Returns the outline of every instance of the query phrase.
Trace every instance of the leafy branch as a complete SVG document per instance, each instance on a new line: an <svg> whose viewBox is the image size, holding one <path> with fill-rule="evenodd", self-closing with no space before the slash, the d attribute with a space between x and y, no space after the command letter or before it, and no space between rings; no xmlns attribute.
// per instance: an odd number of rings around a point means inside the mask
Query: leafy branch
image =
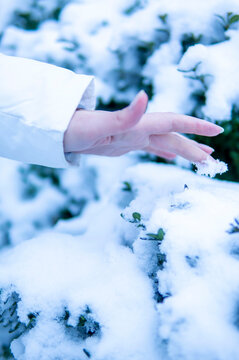
<svg viewBox="0 0 239 360"><path fill-rule="evenodd" d="M202 84L204 91L207 91L207 87L206 78L211 77L213 76L210 74L200 74L199 71L199 66L200 66L202 62L200 61L197 63L196 63L194 67L190 69L186 70L178 68L177 70L180 72L185 73L184 77L192 80L196 80L200 82Z"/></svg>
<svg viewBox="0 0 239 360"><path fill-rule="evenodd" d="M234 223L232 223L230 224L231 228L226 232L230 233L228 234L239 233L239 219L234 219Z"/></svg>
<svg viewBox="0 0 239 360"><path fill-rule="evenodd" d="M15 339L22 335L24 333L28 331L33 328L36 324L38 313L29 313L28 316L28 322L27 324L23 323L20 321L17 313L18 303L20 301L20 297L19 296L16 292L12 292L7 298L6 300L1 302L0 311L0 322L4 328L6 328L9 334L13 334L13 338Z"/></svg>
<svg viewBox="0 0 239 360"><path fill-rule="evenodd" d="M146 229L145 225L141 222L142 218L141 214L138 212L133 212L132 215L132 219L127 219L123 213L120 214L123 219L131 223L136 224L137 224L137 227L140 227L145 230Z"/></svg>
<svg viewBox="0 0 239 360"><path fill-rule="evenodd" d="M94 318L91 310L87 305L85 309L81 314L78 319L77 325L73 326L68 323L68 321L70 317L70 313L66 308L63 315L59 320L64 326L67 333L72 334L70 335L84 340L90 337L95 336L100 336L100 324ZM83 351L85 355L89 358L91 358L91 354L88 349L83 348Z"/></svg>
<svg viewBox="0 0 239 360"><path fill-rule="evenodd" d="M232 12L227 12L225 16L220 15L216 14L215 16L219 19L223 27L224 31L226 31L234 24L239 21L239 14L235 14Z"/></svg>

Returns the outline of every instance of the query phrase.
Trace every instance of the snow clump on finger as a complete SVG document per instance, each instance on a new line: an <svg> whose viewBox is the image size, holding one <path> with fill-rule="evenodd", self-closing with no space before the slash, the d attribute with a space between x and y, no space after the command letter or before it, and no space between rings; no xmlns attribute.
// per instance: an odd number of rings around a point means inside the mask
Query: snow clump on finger
<svg viewBox="0 0 239 360"><path fill-rule="evenodd" d="M208 157L206 160L200 163L195 163L195 165L197 169L196 171L198 175L204 175L208 176L212 178L216 176L217 174L221 174L220 175L224 173L228 170L228 167L226 163L217 159L217 160L211 159L213 158Z"/></svg>

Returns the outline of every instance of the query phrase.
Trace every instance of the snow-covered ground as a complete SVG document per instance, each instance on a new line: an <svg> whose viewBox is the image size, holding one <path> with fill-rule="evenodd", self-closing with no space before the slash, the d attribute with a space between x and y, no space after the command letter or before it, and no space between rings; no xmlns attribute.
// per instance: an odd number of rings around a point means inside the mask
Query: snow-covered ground
<svg viewBox="0 0 239 360"><path fill-rule="evenodd" d="M182 360L239 360L239 221L239 184L207 178L175 165L165 165L143 160L141 154L132 154L115 159L87 156L82 158L81 167L61 171L20 164L0 158L0 248L0 359L10 358L9 349L17 360L80 360L90 358L96 360ZM51 62L80 72L96 74L97 99L106 104L112 100L129 102L137 90L144 85L151 84L153 90L149 110L154 111L171 111L196 114L215 120L230 120L232 107L239 106L238 68L239 50L239 5L238 0L184 1L175 0L169 1L160 0L138 1L125 0L45 1L0 0L0 52ZM223 163L212 164L209 173L224 170ZM206 102L200 105L195 98L195 93L203 93ZM199 173L208 173L208 168L199 167ZM63 9L56 16L59 5Z"/></svg>
<svg viewBox="0 0 239 360"><path fill-rule="evenodd" d="M214 359L235 359L239 356L238 343L238 280L239 264L238 259L239 235L227 233L232 229L231 225L238 214L239 186L198 176L187 170L179 169L174 166L148 163L128 166L128 159L117 159L112 165L112 160L91 157L88 165L97 164L99 186L102 190L101 201L91 201L82 216L60 222L51 229L30 240L24 241L10 249L2 250L0 261L0 286L4 289L3 300L13 291L19 295L17 314L20 322L28 324L30 313L36 317L36 325L13 342L11 347L16 359L82 359L84 355L83 349L90 353L93 359ZM79 316L85 313L86 308L90 309L89 327L97 321L99 325L92 336L81 336L78 324ZM14 204L16 213L20 212L26 202ZM157 236L159 229L163 230L164 236L158 240ZM35 213L43 207L40 202L35 205ZM126 169L123 175L118 174L124 165ZM66 311L70 314L67 320L63 320ZM127 182L131 190L124 190ZM31 222L29 214L25 213L25 217ZM111 169L110 174L104 169Z"/></svg>

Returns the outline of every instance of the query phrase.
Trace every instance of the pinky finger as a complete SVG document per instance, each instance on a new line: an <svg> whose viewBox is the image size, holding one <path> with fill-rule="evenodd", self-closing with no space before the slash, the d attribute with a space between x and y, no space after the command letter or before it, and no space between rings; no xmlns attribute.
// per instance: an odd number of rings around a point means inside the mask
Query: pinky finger
<svg viewBox="0 0 239 360"><path fill-rule="evenodd" d="M215 149L209 146L202 143L200 143L194 140L190 139L187 137L181 134L178 134L176 135L184 139L187 138L191 143L195 145L199 148L205 152L210 155L215 151Z"/></svg>

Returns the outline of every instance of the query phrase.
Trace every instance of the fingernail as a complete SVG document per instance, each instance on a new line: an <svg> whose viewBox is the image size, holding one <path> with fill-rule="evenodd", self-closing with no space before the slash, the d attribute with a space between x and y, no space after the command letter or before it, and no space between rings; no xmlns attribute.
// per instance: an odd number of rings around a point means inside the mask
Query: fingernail
<svg viewBox="0 0 239 360"><path fill-rule="evenodd" d="M217 163L217 160L211 156L209 154L208 159L209 160L213 162Z"/></svg>
<svg viewBox="0 0 239 360"><path fill-rule="evenodd" d="M134 107L134 106L137 102L139 98L142 94L146 94L144 90L142 90L139 92L138 93L135 97L133 101L130 103L129 108Z"/></svg>
<svg viewBox="0 0 239 360"><path fill-rule="evenodd" d="M209 150L212 152L216 151L215 150L215 149L207 145L206 146L208 149Z"/></svg>
<svg viewBox="0 0 239 360"><path fill-rule="evenodd" d="M218 128L220 131L220 133L223 133L224 132L224 128L220 126L218 126Z"/></svg>

